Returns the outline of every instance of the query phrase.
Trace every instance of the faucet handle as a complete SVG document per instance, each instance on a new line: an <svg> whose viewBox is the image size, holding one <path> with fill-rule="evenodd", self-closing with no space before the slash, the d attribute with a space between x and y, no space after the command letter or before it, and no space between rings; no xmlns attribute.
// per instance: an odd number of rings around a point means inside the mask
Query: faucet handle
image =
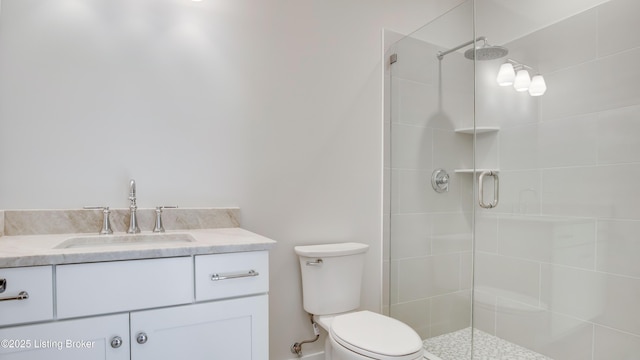
<svg viewBox="0 0 640 360"><path fill-rule="evenodd" d="M101 235L105 235L114 233L112 232L109 216L111 211L110 211L109 207L95 206L86 206L82 208L84 209L91 210L102 210L103 214L103 223L101 231L98 233Z"/></svg>
<svg viewBox="0 0 640 360"><path fill-rule="evenodd" d="M178 208L178 206L159 206L155 208L156 218L155 225L153 231L154 232L165 232L165 229L163 228L162 219L162 210L165 209L169 209Z"/></svg>

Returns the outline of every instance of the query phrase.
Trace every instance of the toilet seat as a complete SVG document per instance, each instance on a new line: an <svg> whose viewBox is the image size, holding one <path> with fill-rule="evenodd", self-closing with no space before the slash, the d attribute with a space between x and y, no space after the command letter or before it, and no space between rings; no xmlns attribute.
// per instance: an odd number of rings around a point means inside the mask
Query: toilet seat
<svg viewBox="0 0 640 360"><path fill-rule="evenodd" d="M423 349L421 340L414 330L407 325L395 319L368 311L358 311L337 316L332 320L330 335L337 343L353 352L375 359L384 360L413 360L421 356Z"/></svg>

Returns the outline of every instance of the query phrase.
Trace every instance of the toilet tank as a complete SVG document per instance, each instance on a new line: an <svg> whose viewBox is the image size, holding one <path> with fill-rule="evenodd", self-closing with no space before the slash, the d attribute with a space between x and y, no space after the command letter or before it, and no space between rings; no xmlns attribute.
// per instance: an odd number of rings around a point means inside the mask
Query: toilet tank
<svg viewBox="0 0 640 360"><path fill-rule="evenodd" d="M362 280L364 263L364 255L369 246L361 243L339 243L318 245L297 246L293 249L299 257L302 279L304 309L309 313L317 315L325 315L345 312L357 309L360 305L361 284Z"/></svg>

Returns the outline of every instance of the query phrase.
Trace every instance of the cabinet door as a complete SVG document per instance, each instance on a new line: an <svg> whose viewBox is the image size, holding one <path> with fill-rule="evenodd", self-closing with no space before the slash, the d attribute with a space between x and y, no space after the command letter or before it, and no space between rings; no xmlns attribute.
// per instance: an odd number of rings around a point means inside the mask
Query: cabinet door
<svg viewBox="0 0 640 360"><path fill-rule="evenodd" d="M42 324L19 326L0 329L0 359L7 360L129 360L129 318L128 314L115 315L76 320L54 322ZM112 347L112 340L116 337L120 337L123 342L117 347Z"/></svg>
<svg viewBox="0 0 640 360"><path fill-rule="evenodd" d="M140 360L175 359L206 360L214 359L227 360L268 360L268 295L248 297L161 309L136 312L131 314L131 359ZM138 338L143 333L143 339Z"/></svg>

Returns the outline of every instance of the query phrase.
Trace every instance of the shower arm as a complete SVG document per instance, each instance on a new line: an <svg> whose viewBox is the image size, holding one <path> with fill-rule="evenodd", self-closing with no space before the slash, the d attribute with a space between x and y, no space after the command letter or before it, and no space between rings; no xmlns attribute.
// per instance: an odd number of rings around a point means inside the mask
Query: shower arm
<svg viewBox="0 0 640 360"><path fill-rule="evenodd" d="M476 40L471 40L451 49L450 49L446 51L439 51L437 55L438 60L442 60L444 56L449 54L474 43L479 41L483 41L486 43L486 36L482 36L475 39Z"/></svg>
<svg viewBox="0 0 640 360"><path fill-rule="evenodd" d="M524 69L524 70L528 69L534 71L535 73L535 69L532 67L528 65L524 64L512 59L506 59L505 63L510 63L516 71L519 70Z"/></svg>

